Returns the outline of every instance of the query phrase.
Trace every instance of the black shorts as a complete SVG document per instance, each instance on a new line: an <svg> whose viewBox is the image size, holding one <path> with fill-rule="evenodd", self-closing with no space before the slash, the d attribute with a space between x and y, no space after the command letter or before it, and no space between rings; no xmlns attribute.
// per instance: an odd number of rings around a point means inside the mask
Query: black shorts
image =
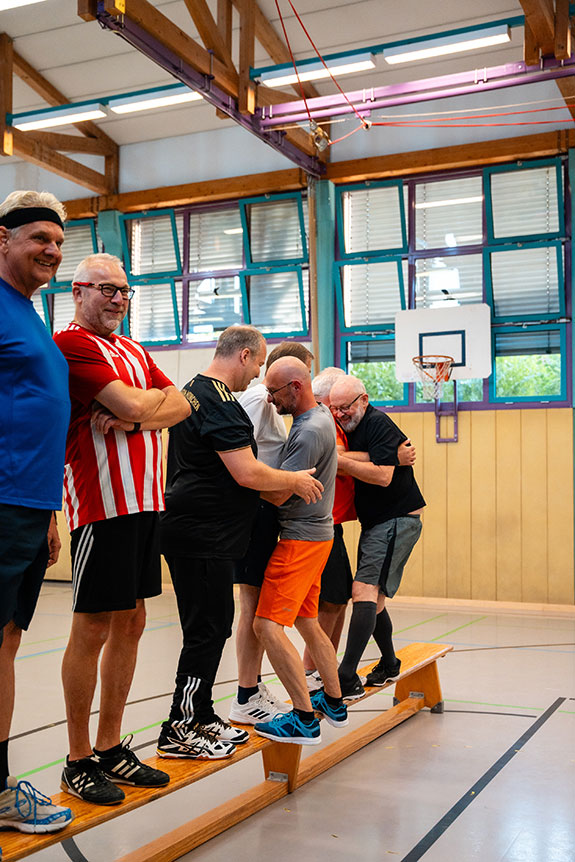
<svg viewBox="0 0 575 862"><path fill-rule="evenodd" d="M320 602L345 605L351 597L353 578L348 555L343 536L343 526L339 524L334 524L334 540L332 548L322 574L321 585Z"/></svg>
<svg viewBox="0 0 575 862"><path fill-rule="evenodd" d="M261 500L259 505L254 525L252 529L248 551L244 558L235 564L234 583L239 584L247 584L261 589L266 568L270 558L277 544L279 531L278 514L277 507L266 501Z"/></svg>
<svg viewBox="0 0 575 862"><path fill-rule="evenodd" d="M0 644L2 628L11 620L21 629L27 630L34 613L47 565L49 553L46 537L52 514L51 510L30 508L8 504L0 504Z"/></svg>
<svg viewBox="0 0 575 862"><path fill-rule="evenodd" d="M135 609L137 600L159 595L161 591L161 573L158 512L142 512L99 521L81 526L71 533L71 545L73 592L73 612L90 613Z"/></svg>

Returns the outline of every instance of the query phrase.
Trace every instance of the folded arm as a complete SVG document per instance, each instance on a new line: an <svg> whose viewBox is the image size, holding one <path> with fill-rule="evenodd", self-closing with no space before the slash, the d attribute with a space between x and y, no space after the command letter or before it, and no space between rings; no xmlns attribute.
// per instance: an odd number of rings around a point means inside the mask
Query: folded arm
<svg viewBox="0 0 575 862"><path fill-rule="evenodd" d="M133 431L135 422L141 423L141 430L155 430L173 426L189 416L191 408L187 400L175 386L169 386L162 390L157 389L143 390L127 386L119 380L107 385L97 396L98 405L92 414L92 423L97 430L105 434L114 427L128 432ZM134 398L131 393L152 394L151 398L143 399L138 395ZM132 410L132 419L126 418L127 413ZM138 411L139 406L143 406L143 410ZM110 386L115 388L110 392ZM155 409L151 409L155 403Z"/></svg>

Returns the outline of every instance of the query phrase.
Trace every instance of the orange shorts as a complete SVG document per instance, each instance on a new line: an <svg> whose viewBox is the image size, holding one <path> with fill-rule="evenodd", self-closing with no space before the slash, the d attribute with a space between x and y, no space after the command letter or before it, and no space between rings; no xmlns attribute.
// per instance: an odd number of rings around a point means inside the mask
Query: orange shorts
<svg viewBox="0 0 575 862"><path fill-rule="evenodd" d="M310 618L317 617L322 574L334 540L319 542L283 539L278 542L267 566L256 612L256 616L269 619L281 625L291 627L298 616Z"/></svg>

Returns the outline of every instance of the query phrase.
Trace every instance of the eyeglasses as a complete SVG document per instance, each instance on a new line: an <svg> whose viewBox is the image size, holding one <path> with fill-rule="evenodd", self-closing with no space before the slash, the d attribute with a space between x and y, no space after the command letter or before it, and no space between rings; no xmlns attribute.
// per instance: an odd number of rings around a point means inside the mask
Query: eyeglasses
<svg viewBox="0 0 575 862"><path fill-rule="evenodd" d="M267 389L267 392L269 396L273 398L274 395L278 392L287 387L292 385L295 381L292 380L285 384L273 390Z"/></svg>
<svg viewBox="0 0 575 862"><path fill-rule="evenodd" d="M359 395L354 398L351 402L346 405L342 405L341 407L330 406L333 413L348 413L351 407L364 393L360 393Z"/></svg>
<svg viewBox="0 0 575 862"><path fill-rule="evenodd" d="M100 283L100 284L85 282L74 282L74 285L85 287L92 287L98 289L102 294L104 296L108 298L113 298L119 290L123 300L129 300L134 296L135 290L127 287L121 287L108 283Z"/></svg>

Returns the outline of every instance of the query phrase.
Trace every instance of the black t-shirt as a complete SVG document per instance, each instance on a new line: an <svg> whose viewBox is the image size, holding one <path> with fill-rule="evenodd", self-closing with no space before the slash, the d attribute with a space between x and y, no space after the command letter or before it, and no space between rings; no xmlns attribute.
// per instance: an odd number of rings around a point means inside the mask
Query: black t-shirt
<svg viewBox="0 0 575 862"><path fill-rule="evenodd" d="M358 517L362 526L368 528L393 518L407 514L426 505L415 479L413 468L408 466L397 466L397 447L408 438L386 414L375 409L372 405L368 405L364 416L355 431L347 434L349 449L353 451L367 451L372 462L377 465L396 466L390 485L386 487L355 480L355 504Z"/></svg>
<svg viewBox="0 0 575 862"><path fill-rule="evenodd" d="M166 495L166 510L161 516L162 553L176 556L239 559L246 553L259 500L259 492L239 485L233 478L217 453L237 450L248 447L257 455L252 423L247 414L225 384L217 379L198 374L182 390L192 409L189 417L171 429L168 451Z"/></svg>

